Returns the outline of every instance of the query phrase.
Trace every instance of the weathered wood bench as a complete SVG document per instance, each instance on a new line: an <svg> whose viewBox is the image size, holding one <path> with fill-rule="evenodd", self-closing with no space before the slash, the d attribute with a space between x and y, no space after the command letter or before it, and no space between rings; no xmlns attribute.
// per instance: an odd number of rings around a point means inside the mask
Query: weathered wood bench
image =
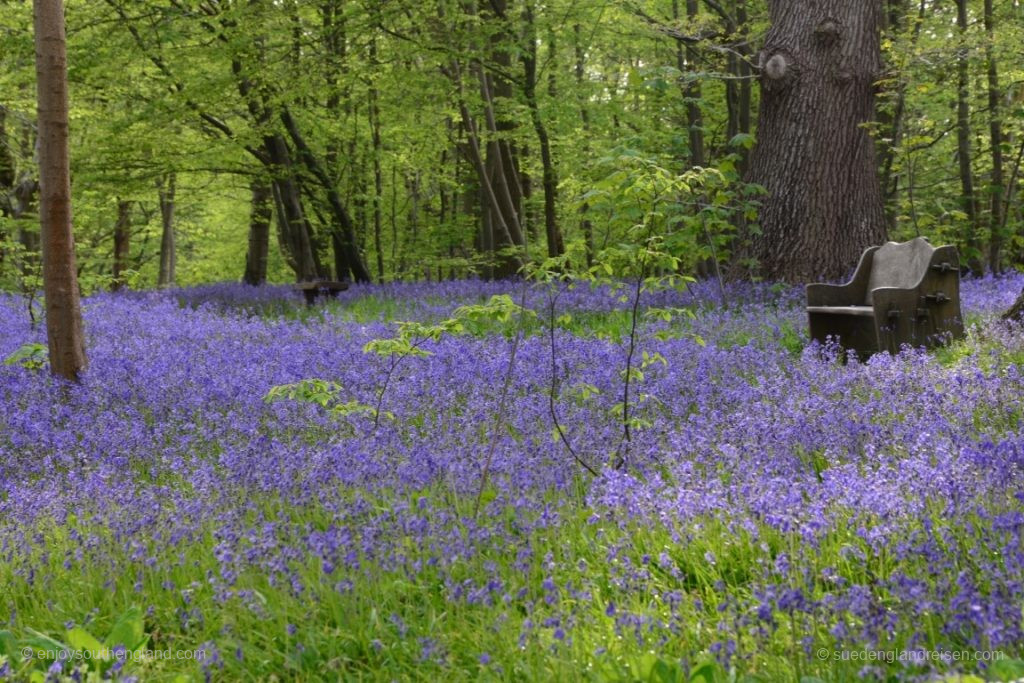
<svg viewBox="0 0 1024 683"><path fill-rule="evenodd" d="M898 352L902 345L933 347L963 336L964 331L960 305L959 284L959 258L955 246L932 247L925 238L920 237L903 243L891 243L866 249L851 280L843 285L811 284L807 286L807 308L811 338L823 343L830 337L837 340L842 348L855 351L862 358L881 351Z"/></svg>
<svg viewBox="0 0 1024 683"><path fill-rule="evenodd" d="M307 305L314 305L318 297L327 298L335 298L341 292L349 289L349 283L341 281L313 281L296 284L295 289L303 293Z"/></svg>

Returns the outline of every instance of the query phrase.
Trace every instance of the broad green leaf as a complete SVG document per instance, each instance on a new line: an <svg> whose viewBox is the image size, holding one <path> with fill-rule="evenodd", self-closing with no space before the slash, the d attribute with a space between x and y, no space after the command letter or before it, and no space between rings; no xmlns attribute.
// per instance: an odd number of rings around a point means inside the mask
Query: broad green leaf
<svg viewBox="0 0 1024 683"><path fill-rule="evenodd" d="M84 652L88 651L93 659L101 658L101 654L107 650L103 644L82 627L76 626L66 632L66 638L68 643L72 649Z"/></svg>
<svg viewBox="0 0 1024 683"><path fill-rule="evenodd" d="M136 606L132 606L122 614L113 627L110 633L105 640L106 646L113 647L123 644L128 650L133 650L143 643L144 637L144 623L142 611Z"/></svg>

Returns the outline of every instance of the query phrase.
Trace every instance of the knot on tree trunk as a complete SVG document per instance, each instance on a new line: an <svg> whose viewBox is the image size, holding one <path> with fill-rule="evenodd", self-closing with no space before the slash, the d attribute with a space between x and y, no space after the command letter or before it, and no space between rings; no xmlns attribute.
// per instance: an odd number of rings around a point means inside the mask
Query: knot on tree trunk
<svg viewBox="0 0 1024 683"><path fill-rule="evenodd" d="M839 21L829 18L821 22L814 30L814 36L816 40L821 46L826 47L832 46L838 42L841 34Z"/></svg>
<svg viewBox="0 0 1024 683"><path fill-rule="evenodd" d="M789 65L784 55L780 54L775 54L764 64L764 71L766 76L774 80L780 80L785 77L788 70Z"/></svg>

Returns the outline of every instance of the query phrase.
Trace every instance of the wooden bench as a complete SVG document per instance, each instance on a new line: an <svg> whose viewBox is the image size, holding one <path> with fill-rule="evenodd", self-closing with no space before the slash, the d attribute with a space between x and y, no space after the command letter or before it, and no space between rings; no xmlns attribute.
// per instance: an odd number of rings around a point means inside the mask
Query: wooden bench
<svg viewBox="0 0 1024 683"><path fill-rule="evenodd" d="M837 340L842 348L855 351L863 358L880 351L898 352L902 345L933 347L963 336L964 331L960 305L959 284L959 258L955 246L932 247L925 238L920 237L903 243L891 243L866 249L851 280L844 285L812 284L807 285L807 308L811 339L824 343L829 336Z"/></svg>
<svg viewBox="0 0 1024 683"><path fill-rule="evenodd" d="M318 297L327 298L335 298L341 292L349 289L349 283L341 281L312 281L310 282L303 282L296 285L296 290L300 291L304 295L307 305L313 305Z"/></svg>

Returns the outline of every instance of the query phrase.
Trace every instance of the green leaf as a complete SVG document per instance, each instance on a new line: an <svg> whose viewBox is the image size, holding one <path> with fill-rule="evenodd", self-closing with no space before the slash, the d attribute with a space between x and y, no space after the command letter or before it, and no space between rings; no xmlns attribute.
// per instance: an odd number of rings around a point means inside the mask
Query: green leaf
<svg viewBox="0 0 1024 683"><path fill-rule="evenodd" d="M742 147L745 149L751 149L754 145L755 141L755 137L748 133L739 133L732 138L729 142L729 145L733 147Z"/></svg>
<svg viewBox="0 0 1024 683"><path fill-rule="evenodd" d="M44 365L48 356L48 350L46 345L41 343L26 343L9 355L3 361L4 365L21 365L29 369L39 369Z"/></svg>
<svg viewBox="0 0 1024 683"><path fill-rule="evenodd" d="M994 679L1002 681L1010 681L1024 679L1024 660L1016 659L1002 659L993 661L990 667L989 672Z"/></svg>
<svg viewBox="0 0 1024 683"><path fill-rule="evenodd" d="M690 683L715 683L719 680L715 673L717 673L715 664L712 662L707 662L697 667L692 671L689 679Z"/></svg>
<svg viewBox="0 0 1024 683"><path fill-rule="evenodd" d="M84 652L89 652L92 659L100 659L103 652L107 651L103 644L82 627L76 626L66 632L67 641L72 649ZM108 657L102 657L104 660Z"/></svg>
<svg viewBox="0 0 1024 683"><path fill-rule="evenodd" d="M6 655L10 659L13 661L16 659L16 655L20 657L20 650L17 646L17 640L10 631L2 630L4 631L0 631L0 654Z"/></svg>
<svg viewBox="0 0 1024 683"><path fill-rule="evenodd" d="M663 660L659 659L652 667L649 679L653 682L668 683L675 683L680 679L678 667L674 665L670 665Z"/></svg>
<svg viewBox="0 0 1024 683"><path fill-rule="evenodd" d="M139 607L132 606L122 614L113 627L105 642L107 646L112 647L123 645L130 650L134 650L142 644L145 636L144 631L143 614Z"/></svg>

